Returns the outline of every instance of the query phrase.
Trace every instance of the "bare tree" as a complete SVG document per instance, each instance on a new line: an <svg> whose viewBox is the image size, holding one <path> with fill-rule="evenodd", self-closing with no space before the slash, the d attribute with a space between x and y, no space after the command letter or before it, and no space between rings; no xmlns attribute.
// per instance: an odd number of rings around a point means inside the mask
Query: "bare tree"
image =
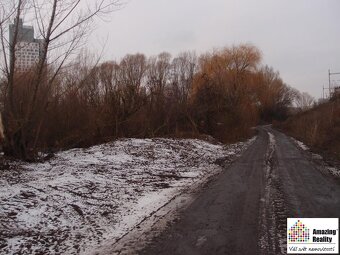
<svg viewBox="0 0 340 255"><path fill-rule="evenodd" d="M303 92L301 93L298 91L297 91L295 99L296 106L302 111L308 110L308 109L312 108L315 103L315 99L309 94L307 92Z"/></svg>
<svg viewBox="0 0 340 255"><path fill-rule="evenodd" d="M169 78L169 74L171 62L171 56L168 52L164 52L159 54L159 55L155 57L151 57L149 60L148 71L147 78L148 76L148 85L151 92L159 95L164 93Z"/></svg>
<svg viewBox="0 0 340 255"><path fill-rule="evenodd" d="M141 99L142 85L146 70L147 66L146 57L142 54L136 54L134 55L126 55L121 61L119 67L119 77L120 89L123 93L122 97L123 105L123 110L127 117L135 112L140 109Z"/></svg>
<svg viewBox="0 0 340 255"><path fill-rule="evenodd" d="M96 18L106 16L120 6L120 0L72 1L68 0L4 0L0 6L2 10L0 18L1 50L3 63L2 70L6 78L5 99L3 112L5 132L5 151L9 154L23 158L29 158L33 156L41 131L41 127L44 120L44 113L48 107L50 93L57 77L73 53L83 45L93 26ZM19 18L29 17L38 29L38 35L41 40L40 58L36 65L32 67L29 73L24 74L18 71L16 64L17 57L16 53L20 41L18 37L19 29ZM29 89L22 103L18 98L19 82L26 84ZM14 21L14 31L12 40L4 39L9 23Z"/></svg>
<svg viewBox="0 0 340 255"><path fill-rule="evenodd" d="M173 59L171 66L171 84L173 92L177 95L176 98L181 102L185 102L188 100L189 94L192 88L191 87L194 76L197 70L197 58L195 53L191 52L186 52L179 54L179 56Z"/></svg>

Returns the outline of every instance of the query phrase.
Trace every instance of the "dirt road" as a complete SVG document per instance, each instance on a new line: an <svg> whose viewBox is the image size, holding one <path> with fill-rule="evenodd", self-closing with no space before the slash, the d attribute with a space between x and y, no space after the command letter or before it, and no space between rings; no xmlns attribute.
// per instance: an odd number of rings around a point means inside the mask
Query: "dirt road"
<svg viewBox="0 0 340 255"><path fill-rule="evenodd" d="M340 217L340 186L339 181L322 173L314 163L310 161L291 139L267 126L259 128L258 138L239 159L208 185L204 191L200 192L190 206L182 213L177 221L166 229L160 236L154 238L140 254L244 254L286 254L286 217Z"/></svg>

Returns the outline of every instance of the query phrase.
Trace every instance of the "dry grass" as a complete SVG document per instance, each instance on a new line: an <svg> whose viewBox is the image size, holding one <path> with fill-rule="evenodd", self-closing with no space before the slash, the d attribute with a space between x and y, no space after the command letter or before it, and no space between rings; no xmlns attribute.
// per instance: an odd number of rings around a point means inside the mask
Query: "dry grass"
<svg viewBox="0 0 340 255"><path fill-rule="evenodd" d="M276 125L276 126L302 141L315 150L327 153L334 156L340 160L340 98L336 98L326 103L317 106L307 111L295 115L283 123Z"/></svg>

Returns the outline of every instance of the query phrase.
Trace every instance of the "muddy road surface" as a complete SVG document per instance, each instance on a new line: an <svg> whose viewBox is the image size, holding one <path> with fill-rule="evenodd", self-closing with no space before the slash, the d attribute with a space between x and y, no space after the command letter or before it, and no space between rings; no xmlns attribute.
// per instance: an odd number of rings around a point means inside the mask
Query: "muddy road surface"
<svg viewBox="0 0 340 255"><path fill-rule="evenodd" d="M267 126L260 127L257 139L242 156L212 181L200 192L189 206L183 211L175 222L167 227L161 234L148 241L146 247L137 254L183 254L187 255L194 254L286 254L286 217L340 217L340 187L339 180L321 172L320 167L311 161L296 145L289 137Z"/></svg>

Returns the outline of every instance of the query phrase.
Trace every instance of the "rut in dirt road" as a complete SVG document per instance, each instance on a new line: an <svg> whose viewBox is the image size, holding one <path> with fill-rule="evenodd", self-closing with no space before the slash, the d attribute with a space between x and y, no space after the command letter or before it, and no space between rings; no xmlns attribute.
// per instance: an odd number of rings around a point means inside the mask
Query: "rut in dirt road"
<svg viewBox="0 0 340 255"><path fill-rule="evenodd" d="M286 240L285 236L286 230L286 219L288 214L286 209L284 196L282 192L282 188L278 173L278 162L275 149L276 149L276 145L275 136L270 132L268 132L269 136L269 143L266 155L264 167L265 173L264 175L265 183L263 194L261 197L260 218L259 220L260 224L260 231L259 246L261 254L285 254L286 248Z"/></svg>
<svg viewBox="0 0 340 255"><path fill-rule="evenodd" d="M260 127L257 139L239 159L218 176L203 190L198 194L190 205L181 214L175 223L171 224L165 231L147 242L144 249L134 253L143 254L255 254L286 254L286 217L337 217L340 213L340 188L339 181L329 176L322 174L314 163L310 162L296 146L290 138L268 126Z"/></svg>

